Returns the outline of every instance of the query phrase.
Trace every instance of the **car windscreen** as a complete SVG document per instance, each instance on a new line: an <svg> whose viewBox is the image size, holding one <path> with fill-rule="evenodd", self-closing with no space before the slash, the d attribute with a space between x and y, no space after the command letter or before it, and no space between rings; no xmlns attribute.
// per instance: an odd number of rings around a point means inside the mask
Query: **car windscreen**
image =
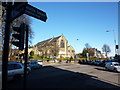
<svg viewBox="0 0 120 90"><path fill-rule="evenodd" d="M39 61L37 62L41 62L43 61Z"/></svg>
<svg viewBox="0 0 120 90"><path fill-rule="evenodd" d="M120 64L114 64L114 66L120 66Z"/></svg>

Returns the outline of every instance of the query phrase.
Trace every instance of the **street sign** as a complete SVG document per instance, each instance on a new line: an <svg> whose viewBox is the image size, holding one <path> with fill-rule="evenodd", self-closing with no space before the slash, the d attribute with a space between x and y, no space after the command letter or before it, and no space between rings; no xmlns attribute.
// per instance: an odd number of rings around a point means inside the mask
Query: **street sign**
<svg viewBox="0 0 120 90"><path fill-rule="evenodd" d="M11 15L12 13L10 21L12 21L17 18L23 14L24 14L25 10L25 7L24 6L22 7L18 10L13 9Z"/></svg>
<svg viewBox="0 0 120 90"><path fill-rule="evenodd" d="M25 2L16 2L14 6L13 7L12 16L10 20L11 21L12 21L23 14L26 14L30 16L34 17L43 21L46 22L47 18L46 13L41 10L38 9L30 5ZM17 5L18 5L18 6L17 7Z"/></svg>
<svg viewBox="0 0 120 90"><path fill-rule="evenodd" d="M56 59L56 56L52 57L55 59Z"/></svg>
<svg viewBox="0 0 120 90"><path fill-rule="evenodd" d="M13 9L15 10L19 10L20 8L24 7L29 3L27 2L14 2Z"/></svg>
<svg viewBox="0 0 120 90"><path fill-rule="evenodd" d="M38 9L28 4L26 6L25 14L29 15L30 16L34 17L43 21L46 22L47 18L46 13L41 10Z"/></svg>
<svg viewBox="0 0 120 90"><path fill-rule="evenodd" d="M87 58L89 55L89 53L86 53Z"/></svg>
<svg viewBox="0 0 120 90"><path fill-rule="evenodd" d="M76 59L79 57L76 55L73 57Z"/></svg>

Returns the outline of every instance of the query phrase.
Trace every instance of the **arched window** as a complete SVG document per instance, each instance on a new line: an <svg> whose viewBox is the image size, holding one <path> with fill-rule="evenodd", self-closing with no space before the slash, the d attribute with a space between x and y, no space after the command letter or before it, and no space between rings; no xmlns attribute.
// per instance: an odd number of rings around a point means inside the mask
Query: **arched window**
<svg viewBox="0 0 120 90"><path fill-rule="evenodd" d="M60 43L61 48L64 48L64 42L65 41L61 40L61 45Z"/></svg>

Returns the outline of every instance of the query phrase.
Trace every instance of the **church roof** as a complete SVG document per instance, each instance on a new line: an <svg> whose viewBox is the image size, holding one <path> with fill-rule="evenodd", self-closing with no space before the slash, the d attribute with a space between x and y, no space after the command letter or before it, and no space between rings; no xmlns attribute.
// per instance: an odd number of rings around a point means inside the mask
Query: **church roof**
<svg viewBox="0 0 120 90"><path fill-rule="evenodd" d="M45 45L52 44L54 42L55 42L63 35L60 36L51 38L40 42L35 45L44 45L47 44Z"/></svg>

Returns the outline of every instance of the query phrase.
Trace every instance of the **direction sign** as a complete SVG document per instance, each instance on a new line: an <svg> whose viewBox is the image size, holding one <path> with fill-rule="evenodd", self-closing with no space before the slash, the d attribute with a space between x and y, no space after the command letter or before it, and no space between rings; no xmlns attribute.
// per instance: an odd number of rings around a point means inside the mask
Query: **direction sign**
<svg viewBox="0 0 120 90"><path fill-rule="evenodd" d="M43 21L46 22L47 18L46 13L41 10L38 9L28 4L26 6L25 14L29 15L30 16L34 17Z"/></svg>
<svg viewBox="0 0 120 90"><path fill-rule="evenodd" d="M13 7L12 16L13 17L9 20L12 21L23 14L26 14L30 16L34 17L43 21L46 22L47 18L46 13L41 10L38 9L24 2L23 3L19 2L21 3L17 2ZM17 5L18 3L18 7Z"/></svg>
<svg viewBox="0 0 120 90"><path fill-rule="evenodd" d="M10 21L12 21L23 14L24 14L25 10L25 7L21 7L18 12L18 10L13 10L11 14L12 14L11 17Z"/></svg>
<svg viewBox="0 0 120 90"><path fill-rule="evenodd" d="M24 7L29 3L27 2L14 2L13 9L15 10L19 10L20 8Z"/></svg>

